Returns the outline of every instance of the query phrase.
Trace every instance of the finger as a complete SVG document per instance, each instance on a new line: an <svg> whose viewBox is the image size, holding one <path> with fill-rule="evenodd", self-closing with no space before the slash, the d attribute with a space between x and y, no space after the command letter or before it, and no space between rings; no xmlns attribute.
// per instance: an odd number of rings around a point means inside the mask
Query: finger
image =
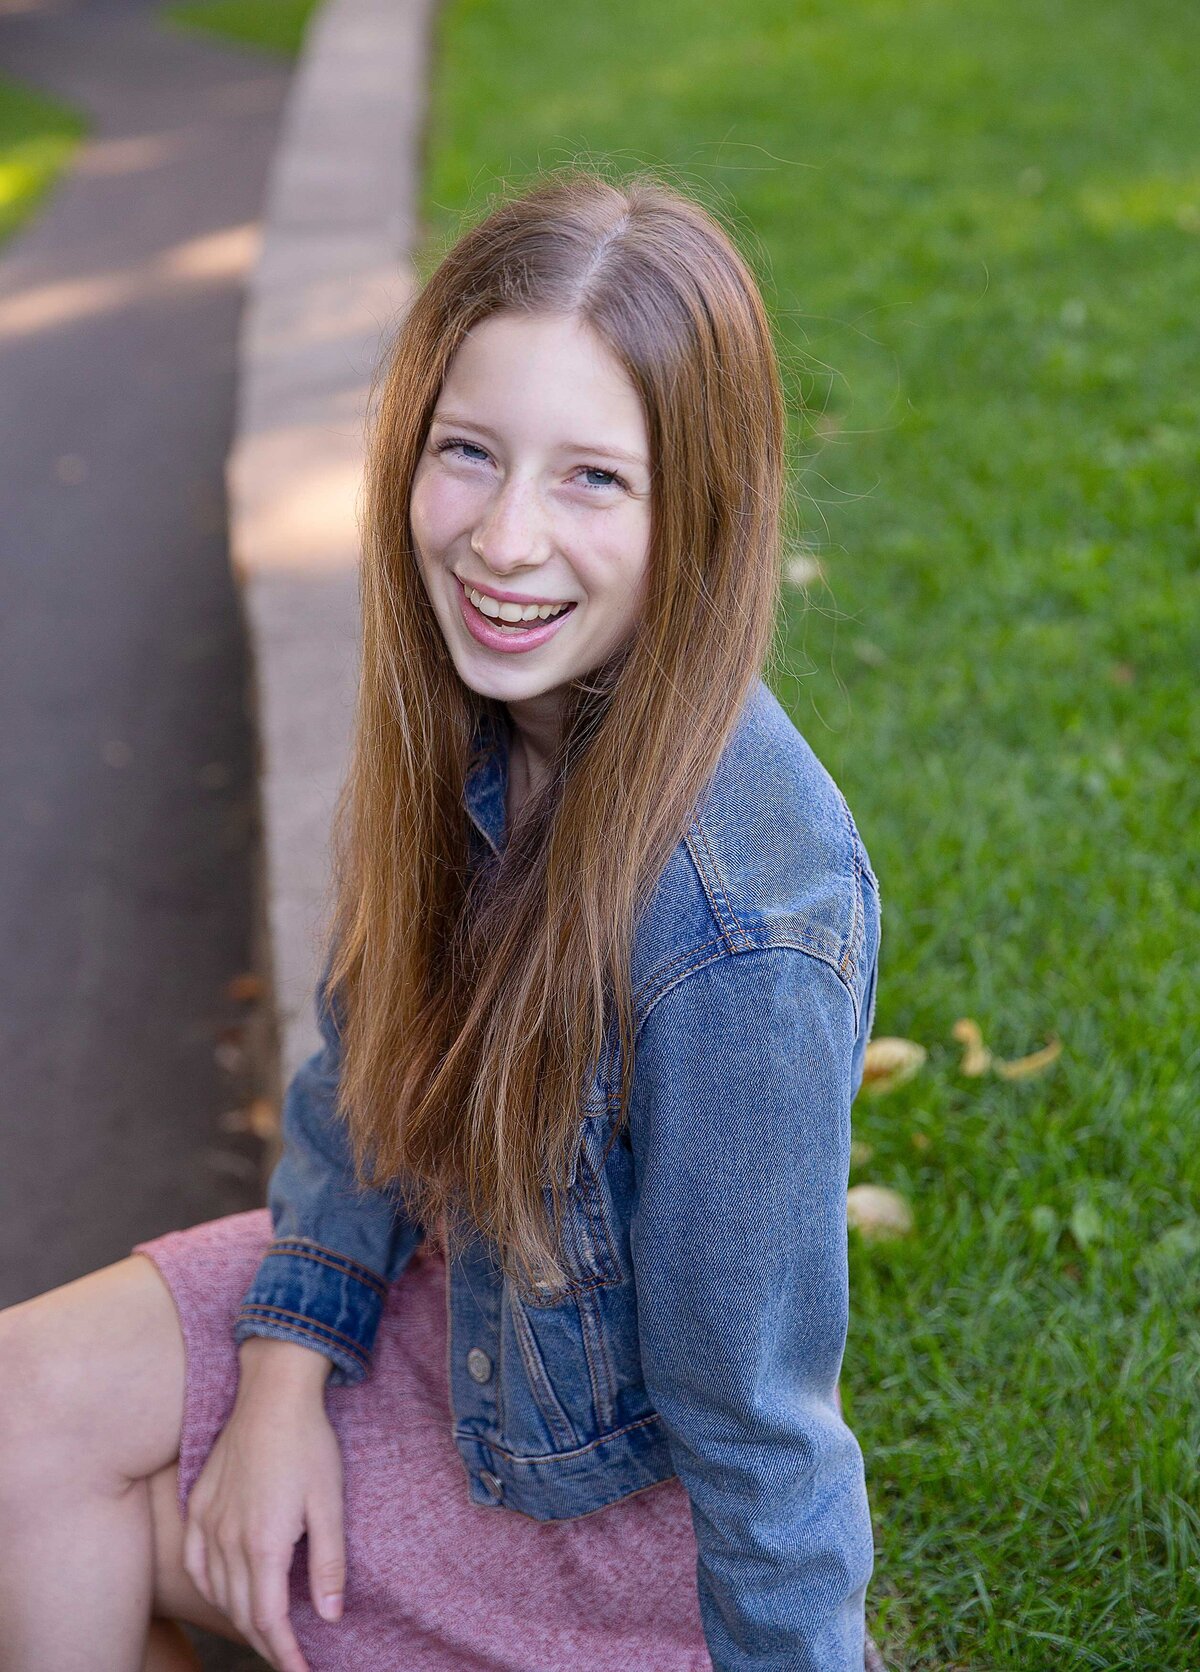
<svg viewBox="0 0 1200 1672"><path fill-rule="evenodd" d="M185 1571L205 1600L215 1607L208 1567L206 1539L197 1521L189 1515L185 1530L182 1561Z"/></svg>
<svg viewBox="0 0 1200 1672"><path fill-rule="evenodd" d="M292 1552L290 1548L281 1557L277 1554L252 1557L249 1575L250 1623L269 1646L269 1657L281 1672L310 1672L296 1639L289 1619L289 1575Z"/></svg>
<svg viewBox="0 0 1200 1672"><path fill-rule="evenodd" d="M244 1558L231 1558L228 1569L230 1586L230 1619L259 1655L273 1664L266 1642L257 1629L253 1620L250 1574Z"/></svg>
<svg viewBox="0 0 1200 1672"><path fill-rule="evenodd" d="M308 1573L310 1593L315 1609L327 1620L338 1620L342 1615L345 1583L345 1561L343 1527L342 1498L340 1489L317 1494L305 1505L309 1544L308 1555Z"/></svg>
<svg viewBox="0 0 1200 1672"><path fill-rule="evenodd" d="M223 1552L215 1539L207 1542L207 1556L213 1602L229 1619L233 1618L227 1566Z"/></svg>

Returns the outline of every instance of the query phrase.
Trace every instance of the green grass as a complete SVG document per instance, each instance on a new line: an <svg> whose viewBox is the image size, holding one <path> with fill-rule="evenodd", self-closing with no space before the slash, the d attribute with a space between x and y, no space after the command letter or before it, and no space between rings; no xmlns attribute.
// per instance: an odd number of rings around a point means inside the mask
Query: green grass
<svg viewBox="0 0 1200 1672"><path fill-rule="evenodd" d="M308 22L321 0L189 0L185 3L164 7L157 15L161 22L218 36L223 40L236 42L292 58L299 54Z"/></svg>
<svg viewBox="0 0 1200 1672"><path fill-rule="evenodd" d="M1181 0L1059 0L744 0L734 9L685 0L531 7L516 0L450 0L441 16L425 203L427 254L496 184L566 160L662 166L733 216L772 305L793 407L797 517L826 578L789 602L782 699L847 794L883 885L883 944L876 1032L921 1040L930 1058L914 1081L855 1108L856 1136L874 1149L853 1177L905 1192L917 1221L907 1241L851 1245L853 1313L842 1391L866 1457L879 1549L868 1614L893 1666L906 1669L1193 1672L1200 1667L1200 1151L1196 998L1200 617L1200 106L1188 52L1195 11ZM961 1076L953 1022L970 1015L1002 1058L1062 1039L1059 1061L1026 1081Z"/></svg>
<svg viewBox="0 0 1200 1672"><path fill-rule="evenodd" d="M44 201L90 127L83 114L66 104L0 75L0 246L14 234Z"/></svg>

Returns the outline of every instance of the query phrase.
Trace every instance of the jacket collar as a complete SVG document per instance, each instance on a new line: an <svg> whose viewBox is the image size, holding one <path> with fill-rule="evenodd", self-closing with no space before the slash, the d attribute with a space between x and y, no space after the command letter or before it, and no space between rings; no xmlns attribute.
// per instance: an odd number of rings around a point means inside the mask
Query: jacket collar
<svg viewBox="0 0 1200 1672"><path fill-rule="evenodd" d="M500 853L505 841L508 773L508 742L503 722L484 712L478 719L473 737L472 750L464 785L463 802L472 821L496 853Z"/></svg>

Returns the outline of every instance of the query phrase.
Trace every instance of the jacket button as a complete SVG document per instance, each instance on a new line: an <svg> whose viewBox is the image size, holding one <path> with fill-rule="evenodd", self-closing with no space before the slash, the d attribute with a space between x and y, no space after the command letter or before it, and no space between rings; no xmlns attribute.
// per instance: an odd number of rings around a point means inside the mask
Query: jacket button
<svg viewBox="0 0 1200 1672"><path fill-rule="evenodd" d="M503 1483L496 1475L488 1471L482 1471L479 1477L481 1483L498 1499L502 1497L504 1488Z"/></svg>
<svg viewBox="0 0 1200 1672"><path fill-rule="evenodd" d="M489 1379L492 1373L492 1362L488 1354L480 1348L474 1346L467 1354L467 1366L469 1373L476 1382L483 1383Z"/></svg>

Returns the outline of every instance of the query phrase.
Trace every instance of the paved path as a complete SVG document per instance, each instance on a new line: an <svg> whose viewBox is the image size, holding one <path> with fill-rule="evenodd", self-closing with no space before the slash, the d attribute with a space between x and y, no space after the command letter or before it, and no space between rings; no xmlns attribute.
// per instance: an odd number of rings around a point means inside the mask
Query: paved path
<svg viewBox="0 0 1200 1672"><path fill-rule="evenodd" d="M291 69L281 61L164 29L146 3L5 0L0 18L0 72L84 107L94 127L67 176L28 228L0 249L0 974L0 1304L12 1303L122 1256L137 1238L261 1203L259 1143L221 1127L250 1088L236 1030L247 1014L225 985L251 966L253 881L260 848L244 615L228 559L224 469L233 426L237 337L245 276L257 250L259 203Z"/></svg>
<svg viewBox="0 0 1200 1672"><path fill-rule="evenodd" d="M0 1045L4 1164L0 1177L0 1302L12 1302L122 1255L135 1238L260 1201L254 1144L221 1132L220 1118L240 1093L233 1040L219 1037L244 1015L223 987L249 965L256 798L244 630L227 555L223 470L233 417L237 325L264 177L288 80L288 66L165 31L148 5L89 3L0 16L0 68L83 107L95 125L73 168L30 227L0 251L0 888Z"/></svg>

